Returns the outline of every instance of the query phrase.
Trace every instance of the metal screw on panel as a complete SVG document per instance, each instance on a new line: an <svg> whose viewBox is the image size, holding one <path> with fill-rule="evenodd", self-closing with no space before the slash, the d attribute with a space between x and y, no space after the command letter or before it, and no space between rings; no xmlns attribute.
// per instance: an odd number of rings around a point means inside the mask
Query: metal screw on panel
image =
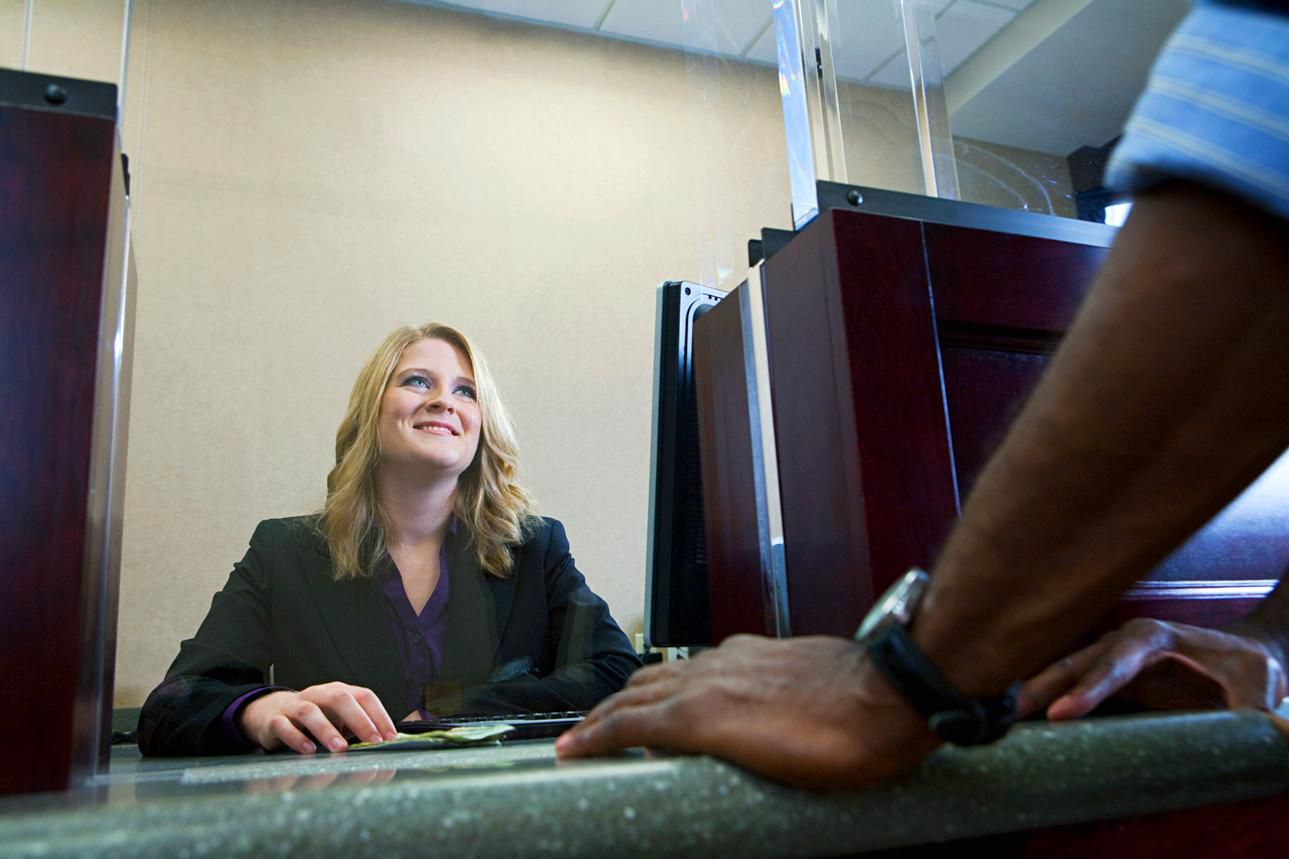
<svg viewBox="0 0 1289 859"><path fill-rule="evenodd" d="M847 194L847 201L852 205L857 206L863 203L863 195L857 190L852 189Z"/></svg>
<svg viewBox="0 0 1289 859"><path fill-rule="evenodd" d="M66 102L67 98L67 91L62 87L56 84L50 84L45 88L44 97L47 102L53 105L60 105Z"/></svg>

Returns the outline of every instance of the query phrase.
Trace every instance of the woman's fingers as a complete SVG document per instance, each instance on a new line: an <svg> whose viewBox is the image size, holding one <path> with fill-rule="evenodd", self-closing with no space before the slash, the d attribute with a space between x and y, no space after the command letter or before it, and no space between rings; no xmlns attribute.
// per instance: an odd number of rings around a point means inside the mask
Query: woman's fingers
<svg viewBox="0 0 1289 859"><path fill-rule="evenodd" d="M394 740L397 735L397 729L388 712L374 692L366 688L359 687L355 697L374 728L376 740Z"/></svg>
<svg viewBox="0 0 1289 859"><path fill-rule="evenodd" d="M318 748L309 736L305 735L285 714L279 713L271 717L268 723L268 731L270 735L270 742L262 742L261 745L270 750L277 748L279 743L284 745L301 754L313 754Z"/></svg>
<svg viewBox="0 0 1289 859"><path fill-rule="evenodd" d="M313 753L319 747L335 752L344 751L349 746L343 731L369 743L396 738L396 728L379 699L370 689L337 682L309 687L299 692L274 693L252 702L247 708L246 723L248 734L265 748L271 750L283 744L302 754Z"/></svg>
<svg viewBox="0 0 1289 859"><path fill-rule="evenodd" d="M319 706L312 701L304 699L284 714L293 727L308 733L316 740L319 746L334 752L344 751L348 748L348 744L335 725Z"/></svg>
<svg viewBox="0 0 1289 859"><path fill-rule="evenodd" d="M322 688L317 696L318 703L332 723L360 740L367 742L378 742L393 738L395 734L394 725L377 697L368 689L340 684L330 684Z"/></svg>

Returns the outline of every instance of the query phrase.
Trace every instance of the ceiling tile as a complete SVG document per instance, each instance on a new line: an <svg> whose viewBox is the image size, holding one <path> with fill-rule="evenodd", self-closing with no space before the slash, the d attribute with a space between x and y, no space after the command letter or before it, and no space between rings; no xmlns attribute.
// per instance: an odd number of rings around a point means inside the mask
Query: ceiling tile
<svg viewBox="0 0 1289 859"><path fill-rule="evenodd" d="M442 4L480 11L506 15L539 22L586 29L593 28L610 0L448 0Z"/></svg>
<svg viewBox="0 0 1289 859"><path fill-rule="evenodd" d="M862 81L902 50L903 40L902 25L896 17L893 0L843 0L838 5L839 20L834 41L838 77L845 80ZM747 53L747 59L776 65L777 58L774 28L770 27ZM933 7L937 13L943 12L954 0L935 0ZM1030 0L1012 0L1012 2L1027 2Z"/></svg>
<svg viewBox="0 0 1289 859"><path fill-rule="evenodd" d="M694 0L689 5L694 15L687 21L681 0L617 0L600 28L602 32L637 39L738 56L771 17L769 0Z"/></svg>
<svg viewBox="0 0 1289 859"><path fill-rule="evenodd" d="M936 39L941 66L942 77L946 77L1016 16L1010 11L970 0L957 0L936 21ZM908 88L910 79L907 67L907 54L901 47L896 55L873 72L868 79L869 83L888 88Z"/></svg>
<svg viewBox="0 0 1289 859"><path fill-rule="evenodd" d="M885 64L895 54L901 51L904 43L903 24L897 14L895 0L840 0L837 5L839 19L834 40L834 55L837 77L847 80L864 80ZM933 0L933 9L938 15L951 5L953 0Z"/></svg>
<svg viewBox="0 0 1289 859"><path fill-rule="evenodd" d="M757 41L746 54L746 58L752 61L777 65L777 49L775 29L772 25L765 29Z"/></svg>
<svg viewBox="0 0 1289 859"><path fill-rule="evenodd" d="M1015 13L1001 8L967 0L957 0L937 21L936 34L943 76L947 76L1015 18Z"/></svg>
<svg viewBox="0 0 1289 859"><path fill-rule="evenodd" d="M837 77L848 80L864 80L904 46L902 25L891 0L851 0L838 4L838 24L833 43Z"/></svg>
<svg viewBox="0 0 1289 859"><path fill-rule="evenodd" d="M1100 146L1119 134L1161 44L1190 8L1188 0L1154 0L1128 3L1123 0L1093 0L1055 32L1016 58L1013 63L956 110L952 118L954 134L1041 152L1065 155L1084 145Z"/></svg>
<svg viewBox="0 0 1289 859"><path fill-rule="evenodd" d="M873 73L865 82L878 86L888 88L908 88L910 84L910 77L907 65L907 53L901 49L898 54L892 58Z"/></svg>

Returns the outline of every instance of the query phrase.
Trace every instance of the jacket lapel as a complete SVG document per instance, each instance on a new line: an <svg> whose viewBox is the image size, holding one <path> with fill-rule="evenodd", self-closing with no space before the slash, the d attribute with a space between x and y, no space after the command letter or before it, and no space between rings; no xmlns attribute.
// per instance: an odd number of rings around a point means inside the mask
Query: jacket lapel
<svg viewBox="0 0 1289 859"><path fill-rule="evenodd" d="M336 582L330 556L323 546L320 552L323 562L316 575L309 576L309 584L319 611L341 661L350 672L345 681L371 688L388 707L393 706L400 712L390 711L392 718L402 719L407 693L402 663L390 626L382 592L374 576Z"/></svg>
<svg viewBox="0 0 1289 859"><path fill-rule="evenodd" d="M442 680L447 684L475 685L486 681L495 663L512 606L515 585L513 575L503 579L485 573L480 566L468 536L459 532L452 538L449 554L449 577L450 589L445 646L442 664Z"/></svg>

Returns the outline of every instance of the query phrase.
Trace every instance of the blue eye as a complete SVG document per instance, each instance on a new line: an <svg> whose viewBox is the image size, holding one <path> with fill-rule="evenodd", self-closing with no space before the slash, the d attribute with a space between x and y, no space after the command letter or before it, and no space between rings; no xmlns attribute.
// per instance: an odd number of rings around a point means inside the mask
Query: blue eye
<svg viewBox="0 0 1289 859"><path fill-rule="evenodd" d="M422 388L427 390L431 387L431 383L425 376L418 374L414 374L404 379L401 384L404 386L412 386Z"/></svg>
<svg viewBox="0 0 1289 859"><path fill-rule="evenodd" d="M474 387L463 384L457 386L453 391L471 400L477 400L477 393Z"/></svg>

